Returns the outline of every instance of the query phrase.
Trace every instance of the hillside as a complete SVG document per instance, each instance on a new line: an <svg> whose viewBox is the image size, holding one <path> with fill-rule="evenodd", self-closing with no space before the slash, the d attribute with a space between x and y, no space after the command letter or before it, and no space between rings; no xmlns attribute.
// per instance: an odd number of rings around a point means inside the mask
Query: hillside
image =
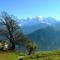
<svg viewBox="0 0 60 60"><path fill-rule="evenodd" d="M48 50L55 50L60 48L60 41L59 43L60 39L60 29L59 31L55 29L51 26L49 26L43 29L39 29L36 31L32 32L32 33L27 35L28 37L38 44L39 48L39 50L45 50L43 51Z"/></svg>

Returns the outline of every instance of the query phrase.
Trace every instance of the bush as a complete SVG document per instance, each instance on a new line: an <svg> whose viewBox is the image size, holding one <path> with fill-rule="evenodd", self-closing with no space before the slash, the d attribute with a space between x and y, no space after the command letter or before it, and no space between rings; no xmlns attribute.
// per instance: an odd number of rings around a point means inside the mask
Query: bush
<svg viewBox="0 0 60 60"><path fill-rule="evenodd" d="M31 43L28 43L27 47L28 55L34 54L35 49L36 51L37 45L35 43L29 42Z"/></svg>
<svg viewBox="0 0 60 60"><path fill-rule="evenodd" d="M0 42L0 50L3 50L4 46L5 45Z"/></svg>

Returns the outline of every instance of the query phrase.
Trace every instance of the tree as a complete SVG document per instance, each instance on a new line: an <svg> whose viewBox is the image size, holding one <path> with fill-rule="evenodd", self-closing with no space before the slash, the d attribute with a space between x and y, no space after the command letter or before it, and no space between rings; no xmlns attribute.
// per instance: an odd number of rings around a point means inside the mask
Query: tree
<svg viewBox="0 0 60 60"><path fill-rule="evenodd" d="M28 55L30 55L36 50L37 46L35 42L31 42L31 40L27 45L26 47L28 51Z"/></svg>
<svg viewBox="0 0 60 60"><path fill-rule="evenodd" d="M27 39L27 35L26 37L22 32L21 29L16 20L16 19L11 16L6 12L2 12L1 16L0 17L0 27L1 25L0 30L0 37L2 35L3 36L7 39L5 40L9 40L11 44L10 48L8 49L14 50L15 48L15 44L20 44L24 45L27 49L28 50L28 54L29 56L32 52L32 50L33 52L35 48L36 50L36 45L32 42L33 41L28 38Z"/></svg>
<svg viewBox="0 0 60 60"><path fill-rule="evenodd" d="M18 24L17 25L16 19L15 19L6 12L2 12L1 16L0 17L0 24L1 26L0 31L0 35L2 35L6 37L8 41L9 40L11 44L11 45L10 49L14 50L15 48L15 41L19 40L21 35L23 35Z"/></svg>

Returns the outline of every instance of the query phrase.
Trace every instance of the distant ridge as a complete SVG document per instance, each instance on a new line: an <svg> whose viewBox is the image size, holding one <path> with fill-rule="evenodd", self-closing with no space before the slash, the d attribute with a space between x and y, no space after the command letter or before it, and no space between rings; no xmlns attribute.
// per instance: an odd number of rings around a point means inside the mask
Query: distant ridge
<svg viewBox="0 0 60 60"><path fill-rule="evenodd" d="M52 26L59 22L59 21L54 18L50 17L45 17L47 18L40 16L39 16L32 18L32 17L24 19L20 19L19 22L22 29L25 34L29 34L39 29L44 28L48 26Z"/></svg>
<svg viewBox="0 0 60 60"><path fill-rule="evenodd" d="M39 48L38 50L44 50L42 51L49 50L60 49L60 21L59 21L54 18L50 17L45 17L47 18L40 16L33 18L22 19L21 22L21 26L23 33L27 35L27 36L38 44Z"/></svg>

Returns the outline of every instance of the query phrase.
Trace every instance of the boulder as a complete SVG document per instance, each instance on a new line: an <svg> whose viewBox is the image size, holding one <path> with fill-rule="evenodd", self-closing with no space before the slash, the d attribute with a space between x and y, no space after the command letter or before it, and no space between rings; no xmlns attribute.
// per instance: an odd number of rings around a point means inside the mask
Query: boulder
<svg viewBox="0 0 60 60"><path fill-rule="evenodd" d="M20 56L19 55L18 60L23 60L24 56Z"/></svg>

